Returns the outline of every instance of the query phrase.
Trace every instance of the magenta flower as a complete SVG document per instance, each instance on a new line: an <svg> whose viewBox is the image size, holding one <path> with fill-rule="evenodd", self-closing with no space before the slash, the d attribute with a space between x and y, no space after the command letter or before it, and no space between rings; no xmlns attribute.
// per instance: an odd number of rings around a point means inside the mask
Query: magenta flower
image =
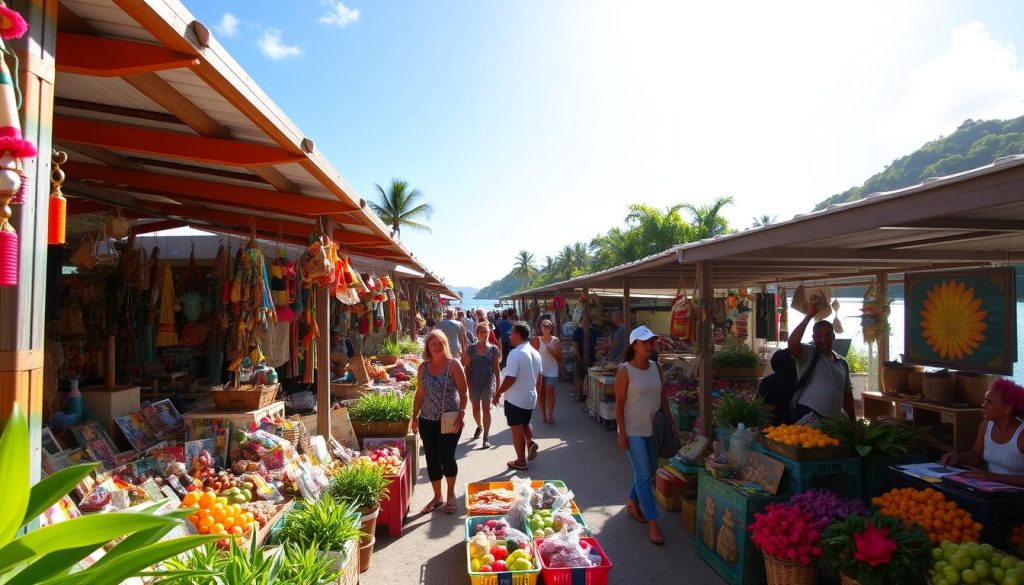
<svg viewBox="0 0 1024 585"><path fill-rule="evenodd" d="M888 537L888 528L878 528L868 522L863 532L854 535L855 547L855 559L868 564L872 567L890 562L897 547L896 543Z"/></svg>

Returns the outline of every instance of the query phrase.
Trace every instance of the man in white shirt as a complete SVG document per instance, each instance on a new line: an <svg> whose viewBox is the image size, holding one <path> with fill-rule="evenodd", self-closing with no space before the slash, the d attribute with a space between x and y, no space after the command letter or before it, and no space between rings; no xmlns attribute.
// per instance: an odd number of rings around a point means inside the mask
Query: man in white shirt
<svg viewBox="0 0 1024 585"><path fill-rule="evenodd" d="M807 382L795 394L791 402L792 418L797 421L811 413L820 419L845 414L850 420L855 420L853 390L849 367L846 361L832 349L835 338L835 332L831 323L827 321L819 321L814 324L812 332L813 344L807 345L801 343L807 326L819 309L817 302L812 302L805 317L792 332L788 340L788 350L797 363L798 379L811 372Z"/></svg>
<svg viewBox="0 0 1024 585"><path fill-rule="evenodd" d="M507 422L512 433L513 445L517 458L507 463L508 468L516 470L528 470L528 460L532 460L536 457L538 446L534 440L530 420L537 403L537 390L542 387L542 362L540 354L528 342L530 338L530 328L525 322L517 322L513 326L510 336L512 348L508 356L506 366L503 372L504 378L499 389L494 393L493 404L499 405L502 394L507 394L504 407Z"/></svg>

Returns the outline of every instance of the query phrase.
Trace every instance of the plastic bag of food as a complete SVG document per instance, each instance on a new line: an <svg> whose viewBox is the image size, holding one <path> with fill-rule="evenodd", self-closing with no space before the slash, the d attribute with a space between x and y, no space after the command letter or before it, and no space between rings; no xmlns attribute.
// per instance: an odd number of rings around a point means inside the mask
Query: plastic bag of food
<svg viewBox="0 0 1024 585"><path fill-rule="evenodd" d="M570 503L573 496L572 492L567 492L556 497L552 503L552 528L557 532L561 531L563 528L572 531L579 531L583 528L573 515Z"/></svg>
<svg viewBox="0 0 1024 585"><path fill-rule="evenodd" d="M534 491L531 501L531 504L534 509L552 509L556 500L564 495L568 494L568 502L575 498L571 491L563 492L557 485L550 483L546 483Z"/></svg>
<svg viewBox="0 0 1024 585"><path fill-rule="evenodd" d="M589 557L589 553L581 546L580 531L564 529L542 541L539 547L540 553L546 565L551 568L584 568L594 566Z"/></svg>
<svg viewBox="0 0 1024 585"><path fill-rule="evenodd" d="M516 550L522 549L529 551L533 539L522 532L513 528L506 528L505 535L506 547L510 553Z"/></svg>
<svg viewBox="0 0 1024 585"><path fill-rule="evenodd" d="M513 491L516 495L516 498L512 505L511 509L505 514L505 517L511 527L519 530L523 529L525 525L525 521L532 513L531 501L533 493L530 480L513 477L512 481L513 485Z"/></svg>

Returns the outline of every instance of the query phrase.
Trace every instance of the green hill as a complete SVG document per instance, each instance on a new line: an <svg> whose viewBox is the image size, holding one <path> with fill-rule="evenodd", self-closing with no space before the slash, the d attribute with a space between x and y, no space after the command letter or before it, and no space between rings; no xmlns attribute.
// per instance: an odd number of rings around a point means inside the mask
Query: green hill
<svg viewBox="0 0 1024 585"><path fill-rule="evenodd" d="M860 199L871 193L898 189L917 184L928 178L953 174L989 164L999 157L1024 153L1024 116L1011 120L966 121L952 134L928 143L913 153L895 160L882 171L868 179L864 184L828 198L817 205L815 211L836 203L843 203Z"/></svg>
<svg viewBox="0 0 1024 585"><path fill-rule="evenodd" d="M498 299L502 297L513 293L522 288L522 282L513 275L511 271L500 279L496 280L479 290L474 297L476 299Z"/></svg>

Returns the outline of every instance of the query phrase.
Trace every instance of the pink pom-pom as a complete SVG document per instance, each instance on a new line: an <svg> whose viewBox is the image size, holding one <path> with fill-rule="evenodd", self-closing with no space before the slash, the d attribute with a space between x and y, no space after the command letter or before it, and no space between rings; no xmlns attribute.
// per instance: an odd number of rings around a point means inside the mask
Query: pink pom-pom
<svg viewBox="0 0 1024 585"><path fill-rule="evenodd" d="M9 126L0 128L0 152L9 151L13 157L23 159L35 157L37 154L37 149L31 141L23 139L20 129Z"/></svg>
<svg viewBox="0 0 1024 585"><path fill-rule="evenodd" d="M6 40L22 37L27 31L28 27L27 23L19 13L5 6L0 5L0 37Z"/></svg>

